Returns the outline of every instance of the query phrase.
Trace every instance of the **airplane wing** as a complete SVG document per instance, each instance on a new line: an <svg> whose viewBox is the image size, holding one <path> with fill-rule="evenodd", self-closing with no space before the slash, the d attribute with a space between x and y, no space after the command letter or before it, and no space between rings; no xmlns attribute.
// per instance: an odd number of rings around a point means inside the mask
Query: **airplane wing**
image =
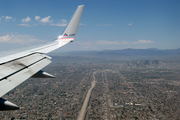
<svg viewBox="0 0 180 120"><path fill-rule="evenodd" d="M3 94L4 95L29 78L31 77L42 78L50 78L54 77L54 76L40 70L43 68L48 65L51 61L51 57L50 57L46 55L45 54L65 45L68 43L73 41L76 35L79 24L84 7L84 5L80 5L77 9L71 20L62 35L60 36L54 41L45 45L25 51L3 57L0 58L0 110L15 110L20 108L16 105L2 98Z"/></svg>

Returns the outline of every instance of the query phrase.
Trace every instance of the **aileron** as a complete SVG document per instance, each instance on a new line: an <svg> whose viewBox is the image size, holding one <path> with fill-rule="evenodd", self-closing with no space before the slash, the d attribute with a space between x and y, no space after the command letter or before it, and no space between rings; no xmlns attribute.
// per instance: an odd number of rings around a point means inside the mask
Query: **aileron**
<svg viewBox="0 0 180 120"><path fill-rule="evenodd" d="M37 54L33 54L29 56L22 58L18 59L14 61L9 62L0 66L0 81L7 77L8 77L26 68L27 67L31 66L33 64L38 61L42 59L47 58L49 59L47 55L39 54L35 53Z"/></svg>

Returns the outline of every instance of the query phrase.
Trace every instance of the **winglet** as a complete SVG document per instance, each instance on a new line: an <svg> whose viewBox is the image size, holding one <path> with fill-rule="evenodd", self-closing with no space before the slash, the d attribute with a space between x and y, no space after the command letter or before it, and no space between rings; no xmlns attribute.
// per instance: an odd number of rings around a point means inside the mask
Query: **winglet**
<svg viewBox="0 0 180 120"><path fill-rule="evenodd" d="M64 39L69 40L73 40L75 38L78 28L82 14L84 7L84 5L80 5L80 7L79 5L75 13L72 18L67 27L61 36L59 36L57 40L61 40Z"/></svg>

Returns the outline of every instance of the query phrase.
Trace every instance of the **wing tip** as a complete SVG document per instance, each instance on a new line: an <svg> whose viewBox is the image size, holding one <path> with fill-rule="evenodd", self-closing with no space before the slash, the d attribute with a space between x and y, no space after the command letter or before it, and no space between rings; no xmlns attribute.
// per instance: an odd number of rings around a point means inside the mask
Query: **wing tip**
<svg viewBox="0 0 180 120"><path fill-rule="evenodd" d="M84 7L86 5L80 5L77 7Z"/></svg>

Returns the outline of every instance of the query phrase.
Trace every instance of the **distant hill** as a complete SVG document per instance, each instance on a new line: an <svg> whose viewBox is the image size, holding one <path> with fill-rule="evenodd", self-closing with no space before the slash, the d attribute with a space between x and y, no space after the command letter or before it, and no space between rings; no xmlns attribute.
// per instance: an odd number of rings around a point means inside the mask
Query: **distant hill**
<svg viewBox="0 0 180 120"><path fill-rule="evenodd" d="M114 50L110 50L94 51L80 51L68 52L59 54L57 55L64 56L78 56L82 57L97 58L115 59L123 58L124 58L124 59L144 57L156 57L154 58L163 57L180 57L180 48L178 49L174 49L162 50L154 48L144 49L134 49L128 48L130 49Z"/></svg>

